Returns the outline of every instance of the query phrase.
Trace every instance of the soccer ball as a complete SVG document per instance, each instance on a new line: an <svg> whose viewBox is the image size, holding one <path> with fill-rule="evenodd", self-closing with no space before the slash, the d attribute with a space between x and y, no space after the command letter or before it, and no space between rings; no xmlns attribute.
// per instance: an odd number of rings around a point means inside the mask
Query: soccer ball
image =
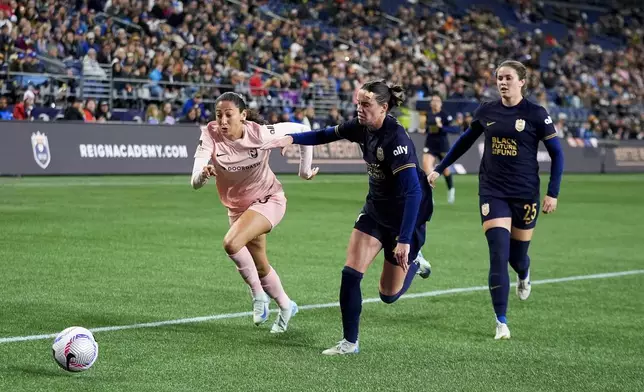
<svg viewBox="0 0 644 392"><path fill-rule="evenodd" d="M95 362L98 356L98 345L90 331L82 327L74 326L65 329L57 335L53 343L52 348L53 358L61 368L71 372L81 372L90 368Z"/></svg>

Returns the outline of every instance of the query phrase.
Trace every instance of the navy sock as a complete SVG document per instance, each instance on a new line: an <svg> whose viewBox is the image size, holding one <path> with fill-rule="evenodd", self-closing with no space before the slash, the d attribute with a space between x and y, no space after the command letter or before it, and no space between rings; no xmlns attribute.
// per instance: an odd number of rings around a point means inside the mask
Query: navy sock
<svg viewBox="0 0 644 392"><path fill-rule="evenodd" d="M454 187L453 182L453 177L450 172L450 174L445 175L444 177L447 184L448 189L452 189Z"/></svg>
<svg viewBox="0 0 644 392"><path fill-rule="evenodd" d="M356 343L358 338L360 316L362 307L362 295L360 285L363 277L363 273L357 271L351 267L345 266L342 272L342 277L340 291L340 304L343 326L344 339L352 343Z"/></svg>
<svg viewBox="0 0 644 392"><path fill-rule="evenodd" d="M531 241L522 241L511 239L510 242L510 251L509 262L514 270L518 275L519 279L526 279L529 271L530 263L530 259L528 255L528 249Z"/></svg>
<svg viewBox="0 0 644 392"><path fill-rule="evenodd" d="M508 272L508 263L510 248L510 232L504 228L497 227L487 230L485 234L488 242L490 258L489 283L489 288L495 313L499 321L506 322L506 315L510 284Z"/></svg>
<svg viewBox="0 0 644 392"><path fill-rule="evenodd" d="M385 295L380 292L380 297L383 302L390 304L394 302L408 290L420 266L416 263L411 262L409 266L403 285L400 291L393 295Z"/></svg>

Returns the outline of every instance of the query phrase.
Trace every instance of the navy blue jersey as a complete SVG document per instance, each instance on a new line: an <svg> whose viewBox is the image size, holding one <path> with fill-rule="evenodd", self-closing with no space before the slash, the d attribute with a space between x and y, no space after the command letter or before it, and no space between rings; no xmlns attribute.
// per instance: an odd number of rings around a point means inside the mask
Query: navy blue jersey
<svg viewBox="0 0 644 392"><path fill-rule="evenodd" d="M426 136L424 150L425 153L429 153L437 156L446 153L449 149L449 143L447 133L445 127L449 126L453 118L443 111L436 113L430 112L427 113L426 126Z"/></svg>
<svg viewBox="0 0 644 392"><path fill-rule="evenodd" d="M428 193L429 186L425 174L420 167L413 142L401 124L393 117L388 115L385 119L381 128L377 130L370 130L355 119L336 126L335 131L337 136L359 144L363 153L363 158L367 165L367 172L369 176L369 190L366 201L365 212L373 217L378 223L395 230L399 229L402 221L405 202L405 197L397 181L396 174L404 169L415 168L423 193L423 199Z"/></svg>
<svg viewBox="0 0 644 392"><path fill-rule="evenodd" d="M442 110L437 113L431 111L427 112L426 119L426 125L427 139L436 139L447 136L447 132L445 132L445 127L449 126L453 118Z"/></svg>
<svg viewBox="0 0 644 392"><path fill-rule="evenodd" d="M540 183L537 156L539 142L547 140L557 136L552 120L546 110L541 106L524 99L520 103L512 107L506 107L498 100L481 104L475 112L470 126L473 131L485 134L485 147L480 167L479 180L479 195L506 198L533 199L539 196Z"/></svg>

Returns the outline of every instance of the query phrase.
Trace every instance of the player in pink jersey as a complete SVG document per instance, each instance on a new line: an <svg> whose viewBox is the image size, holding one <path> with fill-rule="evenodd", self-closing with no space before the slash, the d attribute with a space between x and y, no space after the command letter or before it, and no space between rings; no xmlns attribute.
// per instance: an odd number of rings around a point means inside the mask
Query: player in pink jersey
<svg viewBox="0 0 644 392"><path fill-rule="evenodd" d="M298 310L296 303L290 299L283 289L279 276L269 263L266 253L266 236L282 219L286 210L286 200L281 184L268 165L270 151L259 150L260 146L273 139L287 134L308 131L308 127L295 123L282 123L271 125L259 125L264 122L258 115L248 109L242 96L235 93L224 93L215 102L216 120L201 128L202 132L195 156L191 181L193 188L200 189L212 176L216 177L216 184L221 202L228 210L230 228L223 240L224 250L235 263L240 274L249 286L253 299L253 316L256 326L268 320L270 297L276 301L280 309L277 319L271 329L271 333L281 333L287 330L289 320ZM299 176L308 180L317 174L318 168L311 169L312 157L312 146L301 146Z"/></svg>

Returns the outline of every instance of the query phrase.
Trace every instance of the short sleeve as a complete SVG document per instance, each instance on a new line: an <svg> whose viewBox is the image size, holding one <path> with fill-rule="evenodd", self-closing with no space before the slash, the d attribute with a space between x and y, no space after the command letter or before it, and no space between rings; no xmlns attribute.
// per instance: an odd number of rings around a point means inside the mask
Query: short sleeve
<svg viewBox="0 0 644 392"><path fill-rule="evenodd" d="M535 123L534 124L537 134L538 138L544 141L558 136L552 120L546 109L540 106L534 119Z"/></svg>
<svg viewBox="0 0 644 392"><path fill-rule="evenodd" d="M358 143L362 142L364 139L364 126L359 123L357 118L356 118L335 126L335 132L337 136L350 141Z"/></svg>
<svg viewBox="0 0 644 392"><path fill-rule="evenodd" d="M415 151L412 139L408 135L401 127L394 137L383 147L385 156L392 172L394 175L407 168L415 168L417 165L417 159L415 155Z"/></svg>

